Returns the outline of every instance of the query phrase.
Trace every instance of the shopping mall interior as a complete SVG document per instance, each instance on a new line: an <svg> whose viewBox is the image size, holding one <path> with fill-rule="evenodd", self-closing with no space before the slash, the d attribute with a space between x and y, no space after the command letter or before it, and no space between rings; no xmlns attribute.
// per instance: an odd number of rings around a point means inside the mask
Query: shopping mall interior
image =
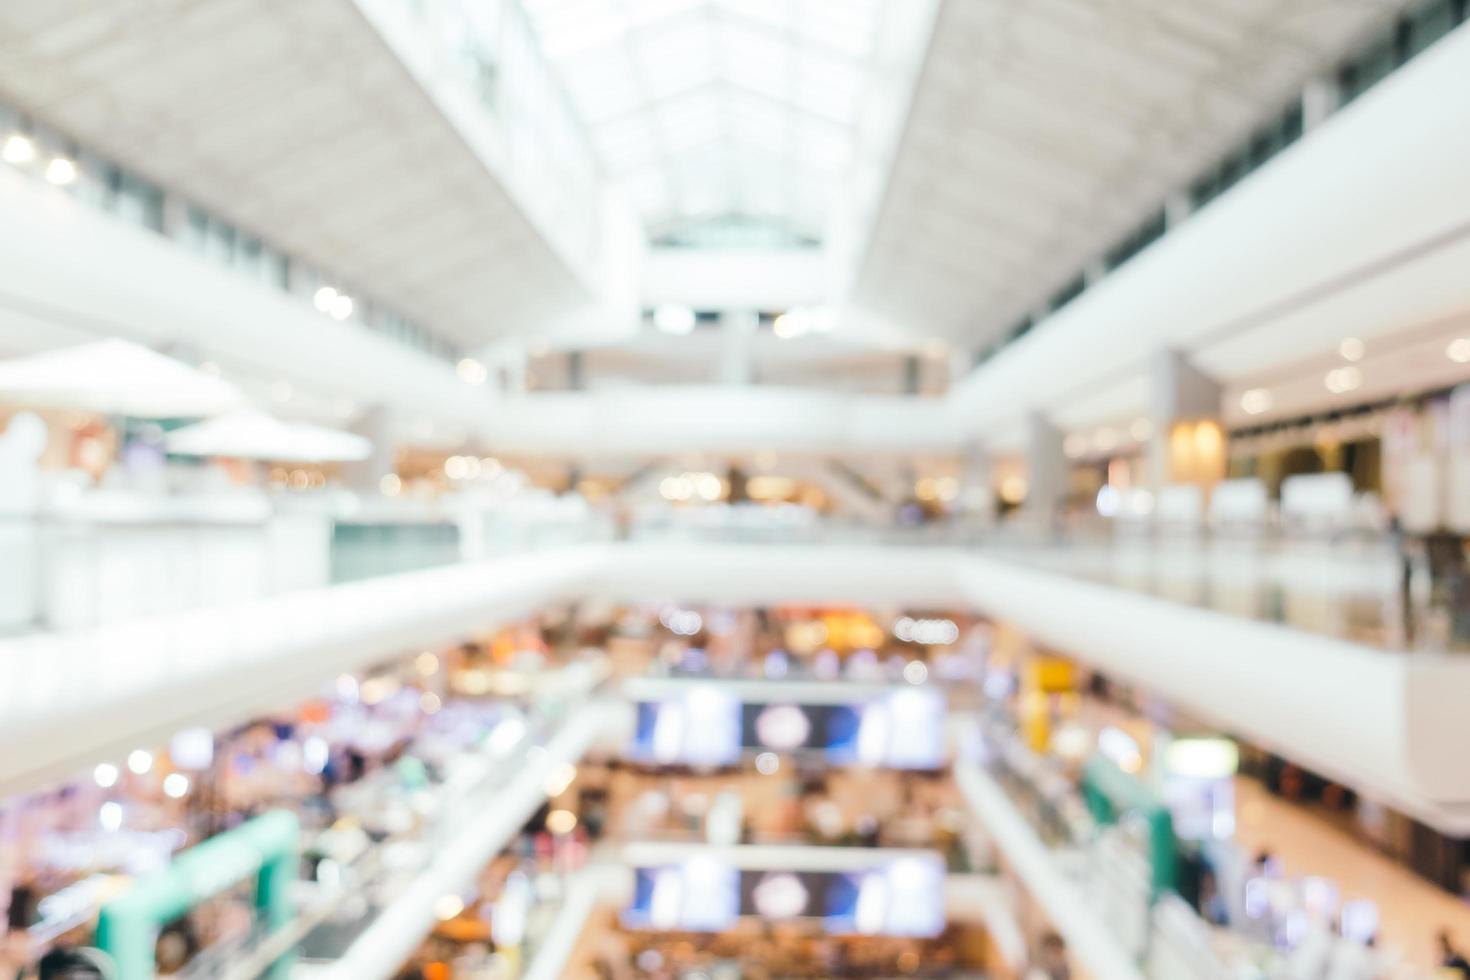
<svg viewBox="0 0 1470 980"><path fill-rule="evenodd" d="M1468 980L1470 945L1470 9L1448 0L0 0L0 980L877 980Z"/></svg>

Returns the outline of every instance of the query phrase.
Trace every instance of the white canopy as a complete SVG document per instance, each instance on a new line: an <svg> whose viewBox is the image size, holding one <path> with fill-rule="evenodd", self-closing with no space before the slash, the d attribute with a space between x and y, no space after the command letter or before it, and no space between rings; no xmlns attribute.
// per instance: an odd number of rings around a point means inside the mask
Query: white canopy
<svg viewBox="0 0 1470 980"><path fill-rule="evenodd" d="M243 395L234 385L128 340L112 339L0 361L0 401L36 407L65 408L143 418L177 418L210 416L240 405Z"/></svg>
<svg viewBox="0 0 1470 980"><path fill-rule="evenodd" d="M260 411L247 409L234 412L173 431L165 437L165 447L169 453L192 456L211 456L287 462L347 462L365 459L373 452L370 440L351 433L302 423L288 423Z"/></svg>

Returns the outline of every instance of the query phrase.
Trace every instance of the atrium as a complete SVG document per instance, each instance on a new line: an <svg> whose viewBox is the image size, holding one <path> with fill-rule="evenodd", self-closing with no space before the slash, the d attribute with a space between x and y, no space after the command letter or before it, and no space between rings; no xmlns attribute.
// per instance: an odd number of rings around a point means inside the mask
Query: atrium
<svg viewBox="0 0 1470 980"><path fill-rule="evenodd" d="M1470 0L0 0L0 977L4 980L457 980L1470 980Z"/></svg>

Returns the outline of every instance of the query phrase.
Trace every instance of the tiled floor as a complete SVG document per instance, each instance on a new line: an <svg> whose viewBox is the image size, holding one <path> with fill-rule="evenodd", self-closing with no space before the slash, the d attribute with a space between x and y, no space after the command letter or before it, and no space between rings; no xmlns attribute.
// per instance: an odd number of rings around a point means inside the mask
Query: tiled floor
<svg viewBox="0 0 1470 980"><path fill-rule="evenodd" d="M1433 966L1435 934L1441 928L1448 928L1461 948L1470 947L1470 906L1307 809L1271 796L1258 782L1244 778L1237 781L1237 838L1249 853L1268 847L1281 861L1288 876L1319 875L1335 879L1346 896L1370 897L1377 902L1382 919L1383 945L1400 950L1418 965Z"/></svg>

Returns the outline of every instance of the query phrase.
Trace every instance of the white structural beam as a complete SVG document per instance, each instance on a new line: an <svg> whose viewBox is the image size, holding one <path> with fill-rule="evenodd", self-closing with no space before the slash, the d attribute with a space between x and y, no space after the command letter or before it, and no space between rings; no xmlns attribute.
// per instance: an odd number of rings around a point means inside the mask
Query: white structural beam
<svg viewBox="0 0 1470 980"><path fill-rule="evenodd" d="M85 765L163 742L181 728L198 725L221 728L312 695L335 673L363 668L427 645L453 642L584 592L607 561L604 550L571 550L456 566L286 594L239 604L146 618L75 632L33 634L0 642L0 781L0 796L75 775Z"/></svg>
<svg viewBox="0 0 1470 980"><path fill-rule="evenodd" d="M905 454L954 451L959 442L942 400L846 395L830 391L759 386L728 387L711 385L614 389L572 394L548 393L501 401L480 430L495 452L539 456L666 455L670 452L708 453L803 452L826 455Z"/></svg>
<svg viewBox="0 0 1470 980"><path fill-rule="evenodd" d="M1066 941L1078 963L1085 964L1087 975L1098 980L1143 980L1143 975L1094 909L1090 908L1073 883L1064 876L1053 857L1002 789L973 761L956 762L953 775L962 794L1011 867Z"/></svg>
<svg viewBox="0 0 1470 980"><path fill-rule="evenodd" d="M436 902L442 895L459 893L471 888L486 864L506 847L547 797L545 786L549 775L560 765L577 762L597 737L604 723L604 713L597 704L573 713L565 727L545 746L546 751L521 771L495 798L495 806L478 819L469 821L457 835L436 848L432 865L401 893L364 934L322 975L330 980L386 980L394 976L437 922Z"/></svg>
<svg viewBox="0 0 1470 980"><path fill-rule="evenodd" d="M485 390L460 382L452 365L371 332L360 324L335 322L298 297L264 285L189 252L162 236L108 217L61 192L42 187L5 167L0 170L0 350L34 350L116 336L159 348L183 348L219 362L233 378L242 373L270 384L279 382L324 400L349 399L359 405L382 404L408 419L429 422L442 429L468 429L493 403Z"/></svg>
<svg viewBox="0 0 1470 980"><path fill-rule="evenodd" d="M782 311L795 307L829 303L831 295L823 253L817 249L718 249L666 248L649 250L643 266L642 295L647 306L676 305L705 310L745 309Z"/></svg>
<svg viewBox="0 0 1470 980"><path fill-rule="evenodd" d="M955 552L945 549L832 545L816 546L696 544L646 544L617 546L615 561L597 587L600 595L617 601L638 602L660 598L688 602L712 602L735 605L858 603L889 607L913 604L927 609L965 602L954 573Z"/></svg>
<svg viewBox="0 0 1470 980"><path fill-rule="evenodd" d="M1032 410L1048 411L1061 424L1097 423L1147 412L1149 357L1165 348L1187 353L1196 367L1221 381L1280 368L1335 347L1344 336L1370 338L1470 308L1470 283L1462 273L1470 250L1470 199L1461 192L1470 160L1470 103L1443 94L1470 90L1470 31L1461 29L1430 48L979 368L956 391L951 401L982 432L1012 429ZM1087 417L1086 405L1111 415Z"/></svg>
<svg viewBox="0 0 1470 980"><path fill-rule="evenodd" d="M427 644L449 642L571 597L597 597L620 601L707 601L727 604L848 603L882 607L969 608L1004 621L1100 670L1138 684L1200 716L1450 833L1470 832L1470 773L1458 753L1470 740L1470 718L1460 702L1470 683L1470 658L1424 653L1404 655L1185 605L964 550L898 546L655 544L637 542L568 548L303 592L235 606L150 618L78 633L41 635L0 641L0 670L10 683L0 691L0 792L12 792L74 774L82 766L164 740L181 726L230 724L312 692L335 673L368 665Z"/></svg>
<svg viewBox="0 0 1470 980"><path fill-rule="evenodd" d="M1470 771L1463 765L1461 747L1470 743L1470 717L1454 706L1470 688L1470 658L1431 654L1396 654L1279 625L1251 620L982 556L968 556L955 569L971 607L1017 625L1038 640L1110 674L1141 685L1160 696L1276 752L1448 830L1470 830Z"/></svg>

